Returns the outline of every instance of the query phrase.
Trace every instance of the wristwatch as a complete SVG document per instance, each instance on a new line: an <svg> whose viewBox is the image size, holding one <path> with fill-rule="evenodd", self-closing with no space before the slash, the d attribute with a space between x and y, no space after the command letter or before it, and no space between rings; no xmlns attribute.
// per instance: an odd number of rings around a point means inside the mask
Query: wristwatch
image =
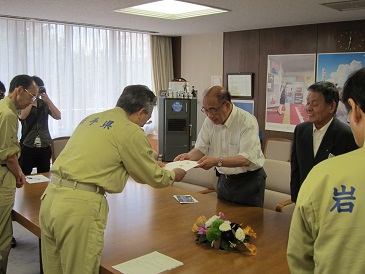
<svg viewBox="0 0 365 274"><path fill-rule="evenodd" d="M220 157L217 164L218 167L221 167L223 163L223 159L224 158Z"/></svg>

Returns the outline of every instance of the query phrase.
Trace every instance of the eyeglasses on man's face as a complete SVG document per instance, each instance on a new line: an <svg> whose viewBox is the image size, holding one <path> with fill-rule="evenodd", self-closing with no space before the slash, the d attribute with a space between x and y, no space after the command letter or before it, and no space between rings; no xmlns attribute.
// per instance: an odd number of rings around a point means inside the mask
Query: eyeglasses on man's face
<svg viewBox="0 0 365 274"><path fill-rule="evenodd" d="M213 108L206 109L203 107L201 108L201 112L205 113L206 115L210 114L212 115L216 115L220 110L225 103L225 101L220 107L216 108L212 107Z"/></svg>
<svg viewBox="0 0 365 274"><path fill-rule="evenodd" d="M36 95L33 94L26 89L24 89L31 97L31 101L35 101L37 99Z"/></svg>

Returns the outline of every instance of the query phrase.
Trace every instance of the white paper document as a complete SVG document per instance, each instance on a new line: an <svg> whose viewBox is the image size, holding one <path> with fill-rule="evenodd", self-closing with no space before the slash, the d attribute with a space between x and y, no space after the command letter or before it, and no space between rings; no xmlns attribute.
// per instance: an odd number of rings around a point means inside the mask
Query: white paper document
<svg viewBox="0 0 365 274"><path fill-rule="evenodd" d="M32 175L26 176L26 181L30 184L36 183L49 182L50 180L50 179L43 175L39 174L40 175Z"/></svg>
<svg viewBox="0 0 365 274"><path fill-rule="evenodd" d="M142 256L120 264L113 266L112 267L121 272L125 274L157 274L167 270L169 270L177 267L183 265L183 263L156 251Z"/></svg>
<svg viewBox="0 0 365 274"><path fill-rule="evenodd" d="M164 168L171 171L175 168L180 168L186 171L187 171L193 168L198 165L197 161L183 160L181 161L171 162L167 164L166 165Z"/></svg>

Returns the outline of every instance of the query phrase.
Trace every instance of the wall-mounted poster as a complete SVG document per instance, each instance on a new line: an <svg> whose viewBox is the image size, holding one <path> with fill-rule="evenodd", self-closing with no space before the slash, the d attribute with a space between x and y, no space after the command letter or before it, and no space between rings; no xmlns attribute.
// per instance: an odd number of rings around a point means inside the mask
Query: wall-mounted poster
<svg viewBox="0 0 365 274"><path fill-rule="evenodd" d="M305 107L307 94L307 87L315 82L315 76L316 54L297 54L293 55L268 55L267 75L266 96L266 118L265 129L270 130L288 132L293 132L296 125L301 123L307 120L307 116L305 111Z"/></svg>
<svg viewBox="0 0 365 274"><path fill-rule="evenodd" d="M236 106L248 112L253 115L254 115L254 100L232 100L232 103Z"/></svg>
<svg viewBox="0 0 365 274"><path fill-rule="evenodd" d="M340 95L340 102L336 113L336 117L342 122L347 123L346 117L347 115L347 111L343 103L341 102L343 86L349 75L354 72L365 66L365 52L358 53L330 53L318 54L317 71L317 81L325 80L334 83L338 87Z"/></svg>

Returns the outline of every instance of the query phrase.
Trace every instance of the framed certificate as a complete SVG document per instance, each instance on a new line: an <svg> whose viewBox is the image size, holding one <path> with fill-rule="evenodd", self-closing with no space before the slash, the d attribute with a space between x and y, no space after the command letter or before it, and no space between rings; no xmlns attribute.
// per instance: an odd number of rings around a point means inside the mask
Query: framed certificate
<svg viewBox="0 0 365 274"><path fill-rule="evenodd" d="M227 89L230 93L233 98L250 99L254 98L253 97L253 73L227 73Z"/></svg>

